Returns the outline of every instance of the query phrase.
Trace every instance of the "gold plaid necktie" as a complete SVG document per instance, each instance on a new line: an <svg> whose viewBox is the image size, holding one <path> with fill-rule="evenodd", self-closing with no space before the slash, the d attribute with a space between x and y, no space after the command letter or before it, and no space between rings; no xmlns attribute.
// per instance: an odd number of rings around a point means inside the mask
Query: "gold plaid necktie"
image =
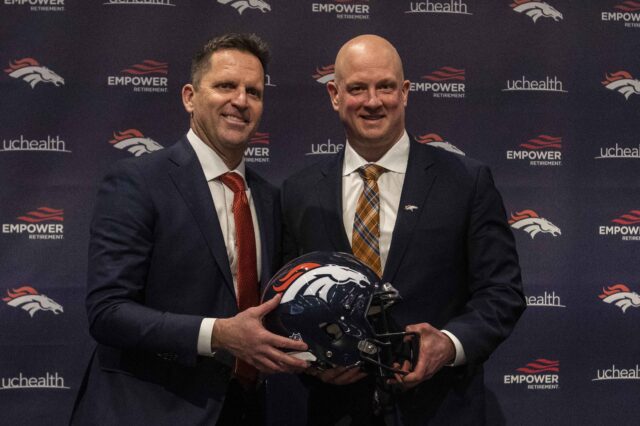
<svg viewBox="0 0 640 426"><path fill-rule="evenodd" d="M382 167L375 164L368 164L359 168L358 171L364 182L364 188L358 199L354 220L352 239L352 248L354 255L373 270L378 276L382 275L379 245L380 230L379 227L379 210L380 204L377 180L386 170Z"/></svg>

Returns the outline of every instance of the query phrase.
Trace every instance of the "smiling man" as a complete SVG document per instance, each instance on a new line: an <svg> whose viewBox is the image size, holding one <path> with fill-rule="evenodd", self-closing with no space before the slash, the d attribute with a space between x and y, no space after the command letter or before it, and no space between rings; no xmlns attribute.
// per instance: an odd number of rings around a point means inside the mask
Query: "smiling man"
<svg viewBox="0 0 640 426"><path fill-rule="evenodd" d="M392 311L393 320L402 329L420 336L416 365L396 365L407 373L389 380L397 392L375 387L374 381L357 368L335 368L323 371L309 370L302 376L308 390L308 425L350 424L439 425L484 425L484 389L482 364L510 333L525 307L515 242L507 221L502 201L487 167L471 159L410 140L405 128L405 116L410 84L404 77L401 59L396 50L386 39L373 35L363 35L350 40L339 50L335 62L335 80L326 84L332 107L337 112L345 130L347 141L344 151L329 161L312 166L286 180L282 188L285 260L316 250L352 252L380 276L382 282L390 282L404 299Z"/></svg>
<svg viewBox="0 0 640 426"><path fill-rule="evenodd" d="M243 154L251 136L257 131L263 109L264 80L268 51L264 42L254 35L228 34L209 41L193 59L191 83L184 86L181 99L191 118L189 133L170 148L145 156L117 162L105 177L98 194L90 232L87 308L91 334L98 343L84 378L70 423L81 425L175 425L180 424L259 425L264 422L264 387L261 379L269 373L298 372L307 367L305 362L285 354L282 350L306 350L306 344L269 333L262 325L261 318L279 303L277 298L259 306L260 283L266 283L280 263L280 215L278 194L275 188L245 166Z"/></svg>

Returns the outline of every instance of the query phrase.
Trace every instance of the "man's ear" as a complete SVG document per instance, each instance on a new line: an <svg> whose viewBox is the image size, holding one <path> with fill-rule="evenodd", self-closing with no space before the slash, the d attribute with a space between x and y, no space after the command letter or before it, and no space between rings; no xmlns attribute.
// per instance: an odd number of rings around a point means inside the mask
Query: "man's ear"
<svg viewBox="0 0 640 426"><path fill-rule="evenodd" d="M183 85L181 95L182 93L182 99L185 110L190 114L194 111L193 101L194 93L195 95L195 90L194 86L190 83Z"/></svg>
<svg viewBox="0 0 640 426"><path fill-rule="evenodd" d="M326 84L327 90L329 94L332 106L335 111L338 111L340 102L337 85L333 79L332 81L330 81Z"/></svg>
<svg viewBox="0 0 640 426"><path fill-rule="evenodd" d="M410 81L408 80L404 80L402 86L402 91L403 101L405 108L407 105L408 97L410 89Z"/></svg>

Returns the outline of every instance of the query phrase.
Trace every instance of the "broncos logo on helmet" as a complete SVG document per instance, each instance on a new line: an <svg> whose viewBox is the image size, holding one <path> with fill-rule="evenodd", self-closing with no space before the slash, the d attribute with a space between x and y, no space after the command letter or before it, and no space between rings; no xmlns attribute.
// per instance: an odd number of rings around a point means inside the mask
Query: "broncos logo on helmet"
<svg viewBox="0 0 640 426"><path fill-rule="evenodd" d="M284 277L279 280L283 284L273 287L276 292L284 292L281 303L286 303L296 298L299 294L302 296L314 296L328 303L328 292L336 286L352 283L360 287L373 284L365 275L350 268L333 264L323 265L311 262L307 262L299 265L287 273Z"/></svg>
<svg viewBox="0 0 640 426"><path fill-rule="evenodd" d="M559 11L545 2L530 0L516 0L510 5L516 13L523 13L532 18L535 23L540 17L551 18L555 21L562 20L563 16Z"/></svg>
<svg viewBox="0 0 640 426"><path fill-rule="evenodd" d="M637 308L640 307L640 294L633 292L625 284L615 284L617 285L610 286L606 289L603 288L603 293L598 296L603 302L613 304L622 309L624 314L629 307L633 307Z"/></svg>
<svg viewBox="0 0 640 426"><path fill-rule="evenodd" d="M115 148L124 149L135 155L136 157L153 152L164 148L163 146L151 139L146 137L137 129L128 129L122 132L114 133L114 139L109 141Z"/></svg>
<svg viewBox="0 0 640 426"><path fill-rule="evenodd" d="M9 75L14 78L20 78L30 84L33 89L36 85L41 82L54 84L56 86L64 85L64 79L60 76L48 68L40 65L34 58L24 58L22 59L10 62L10 67L3 70Z"/></svg>
<svg viewBox="0 0 640 426"><path fill-rule="evenodd" d="M548 220L540 217L534 210L524 210L511 215L511 216L508 222L513 229L521 229L529 234L532 239L539 233L549 233L555 237L561 235L561 230L555 225Z"/></svg>
<svg viewBox="0 0 640 426"><path fill-rule="evenodd" d="M227 4L231 3L231 6L235 8L238 12L241 15L245 10L249 8L253 9L257 9L264 13L270 11L271 9L269 4L262 0L218 0L218 3L223 4Z"/></svg>
<svg viewBox="0 0 640 426"><path fill-rule="evenodd" d="M640 94L640 80L633 78L631 74L626 71L618 71L618 72L607 74L605 80L601 83L609 90L617 91L623 95L624 95L627 100L633 94Z"/></svg>
<svg viewBox="0 0 640 426"><path fill-rule="evenodd" d="M44 294L40 294L32 287L28 286L24 286L19 288L11 290L7 290L8 297L2 298L9 306L22 308L32 317L39 311L50 311L56 314L63 313L63 307L59 304L45 295Z"/></svg>

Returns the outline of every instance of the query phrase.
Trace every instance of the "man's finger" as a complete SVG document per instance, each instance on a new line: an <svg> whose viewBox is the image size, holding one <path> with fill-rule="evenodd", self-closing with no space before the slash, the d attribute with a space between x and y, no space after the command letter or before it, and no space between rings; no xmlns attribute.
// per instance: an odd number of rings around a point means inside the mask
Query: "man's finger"
<svg viewBox="0 0 640 426"><path fill-rule="evenodd" d="M275 309L279 304L282 297L282 293L278 293L275 297L255 307L254 306L255 314L262 318L268 313Z"/></svg>

